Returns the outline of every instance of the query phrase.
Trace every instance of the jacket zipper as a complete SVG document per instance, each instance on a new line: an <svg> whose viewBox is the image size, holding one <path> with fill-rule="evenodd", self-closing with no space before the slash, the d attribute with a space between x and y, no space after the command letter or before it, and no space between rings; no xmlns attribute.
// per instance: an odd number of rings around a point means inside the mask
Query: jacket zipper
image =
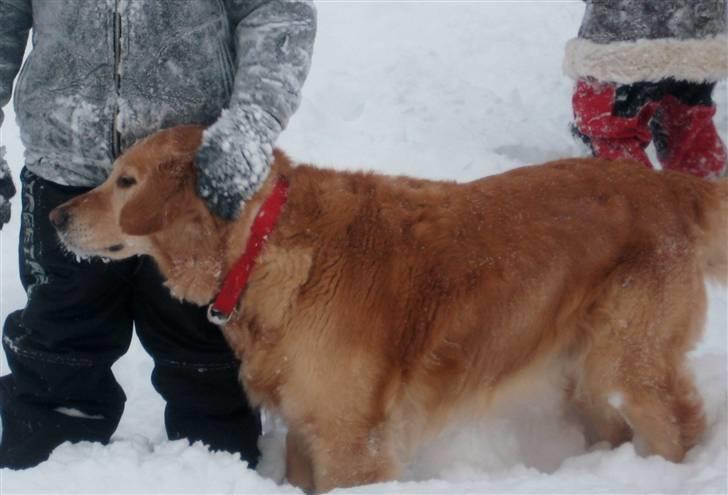
<svg viewBox="0 0 728 495"><path fill-rule="evenodd" d="M115 101L114 115L112 121L112 149L113 159L116 159L121 153L121 138L120 133L117 127L117 121L120 109L119 104L121 74L120 71L121 47L121 25L120 0L115 0L114 9L114 20L113 24L114 28L113 48L114 52L114 69Z"/></svg>

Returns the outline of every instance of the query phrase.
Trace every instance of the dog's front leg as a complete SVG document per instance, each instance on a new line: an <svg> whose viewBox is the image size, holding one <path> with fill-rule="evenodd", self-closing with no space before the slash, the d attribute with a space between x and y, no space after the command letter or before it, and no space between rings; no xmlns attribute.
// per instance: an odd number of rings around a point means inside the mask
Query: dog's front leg
<svg viewBox="0 0 728 495"><path fill-rule="evenodd" d="M313 467L315 493L324 493L340 487L349 487L393 480L397 479L400 470L398 461L392 453L392 449L387 438L381 434L382 428L363 428L355 422L332 422L317 431L322 433L316 436L311 443L311 456Z"/></svg>
<svg viewBox="0 0 728 495"><path fill-rule="evenodd" d="M286 477L289 483L299 488L307 493L313 493L314 489L313 468L310 457L309 448L302 437L289 429L287 434L286 451Z"/></svg>

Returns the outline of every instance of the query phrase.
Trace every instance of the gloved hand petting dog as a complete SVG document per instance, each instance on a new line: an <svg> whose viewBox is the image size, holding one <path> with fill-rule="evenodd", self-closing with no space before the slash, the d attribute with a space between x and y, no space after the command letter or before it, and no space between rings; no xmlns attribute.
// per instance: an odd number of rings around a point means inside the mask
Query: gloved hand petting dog
<svg viewBox="0 0 728 495"><path fill-rule="evenodd" d="M205 131L200 149L196 159L198 193L206 202L211 211L224 219L231 220L239 215L241 205L255 194L261 186L268 174L273 153L272 144L281 132L281 126L274 118L261 109L254 107L245 112L225 110L217 122Z"/></svg>

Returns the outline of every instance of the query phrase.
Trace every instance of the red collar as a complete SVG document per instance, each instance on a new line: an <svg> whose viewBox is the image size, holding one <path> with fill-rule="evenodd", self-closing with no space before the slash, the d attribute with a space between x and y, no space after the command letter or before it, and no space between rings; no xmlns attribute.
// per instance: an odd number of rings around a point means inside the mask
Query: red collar
<svg viewBox="0 0 728 495"><path fill-rule="evenodd" d="M275 226L287 199L289 183L284 177L280 177L277 181L271 194L263 203L254 220L250 230L250 234L245 251L235 264L227 275L220 291L214 302L208 306L208 320L217 325L224 325L230 318L246 285L257 258L265 245L269 235Z"/></svg>

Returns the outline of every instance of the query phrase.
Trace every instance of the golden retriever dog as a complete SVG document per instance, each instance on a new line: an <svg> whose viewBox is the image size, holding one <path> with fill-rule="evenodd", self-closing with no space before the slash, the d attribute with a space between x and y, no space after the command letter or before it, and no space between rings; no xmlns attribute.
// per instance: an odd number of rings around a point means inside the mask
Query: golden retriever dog
<svg viewBox="0 0 728 495"><path fill-rule="evenodd" d="M205 306L215 298L228 271L244 251L254 216L281 176L289 182L287 201L253 268L245 291L223 332L242 363L239 377L252 402L279 413L287 423L287 480L307 491L324 492L335 488L396 479L420 443L453 420L485 414L495 396L550 369L566 376L565 401L579 414L590 442L607 441L614 446L638 436L648 452L677 462L698 442L706 427L700 399L684 357L700 337L706 311L705 277L725 280L728 269L728 184L649 170L635 163L579 158L526 167L468 183L443 182L328 170L293 163L277 151L269 179L234 222L223 221L210 213L195 192L194 156L201 140L202 128L187 126L162 131L139 142L115 162L112 174L103 185L60 206L50 214L64 245L77 254L118 259L140 254L154 257L174 296Z"/></svg>

